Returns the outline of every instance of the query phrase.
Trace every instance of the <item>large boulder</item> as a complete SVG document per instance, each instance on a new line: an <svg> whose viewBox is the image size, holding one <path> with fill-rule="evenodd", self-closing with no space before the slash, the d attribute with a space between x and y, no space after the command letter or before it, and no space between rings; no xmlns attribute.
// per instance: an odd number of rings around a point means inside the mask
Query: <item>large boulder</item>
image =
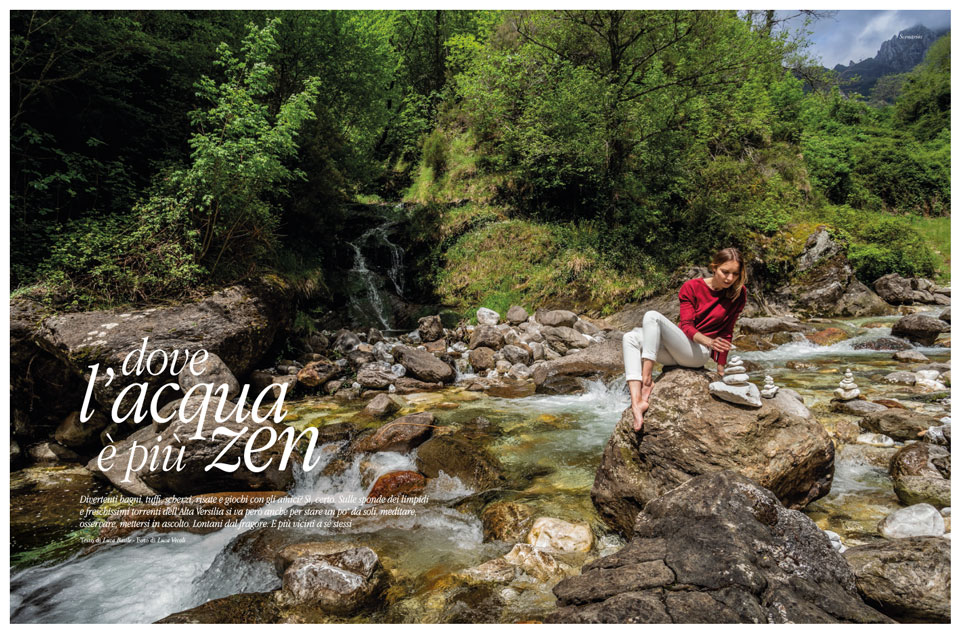
<svg viewBox="0 0 960 633"><path fill-rule="evenodd" d="M443 325L439 315L431 315L419 319L418 324L418 330L420 337L423 342L431 342L442 338L444 334Z"/></svg>
<svg viewBox="0 0 960 633"><path fill-rule="evenodd" d="M366 606L377 602L387 583L387 576L375 552L367 547L361 547L330 554L312 554L295 559L283 573L282 594L285 599L293 603L305 603L317 605L326 612L345 615L354 613Z"/></svg>
<svg viewBox="0 0 960 633"><path fill-rule="evenodd" d="M563 326L551 327L553 326L544 326L540 329L542 334L551 347L562 354L566 353L569 349L581 349L589 346L590 342L585 336L571 327Z"/></svg>
<svg viewBox="0 0 960 633"><path fill-rule="evenodd" d="M647 504L632 527L633 539L617 553L592 561L583 567L581 575L561 581L554 588L559 609L545 618L548 623L680 623L891 622L887 617L865 604L857 594L854 575L840 554L834 550L827 535L802 513L784 508L772 492L729 470L697 476Z"/></svg>
<svg viewBox="0 0 960 633"><path fill-rule="evenodd" d="M942 508L950 505L951 499L950 464L951 456L949 451L944 447L922 442L917 442L903 446L897 451L891 460L890 473L894 483L894 490L900 500L906 505L925 503Z"/></svg>
<svg viewBox="0 0 960 633"><path fill-rule="evenodd" d="M928 279L920 278L905 278L896 273L891 273L880 278L874 282L874 287L878 294L887 302L896 305L909 305L915 303L949 305L950 289L939 287Z"/></svg>
<svg viewBox="0 0 960 633"><path fill-rule="evenodd" d="M177 351L176 367L181 368L186 353L192 356L202 349L219 357L233 375L244 375L262 359L289 317L289 298L283 290L265 287L251 288L235 286L217 292L201 301L174 306L129 310L118 309L60 314L45 319L33 339L36 345L57 357L80 375L89 373L89 365L100 364L93 392L96 402L108 411L118 396L129 384L147 382L152 392L165 384L178 382L178 377L170 372L170 358ZM167 369L152 375L146 371L123 373L120 368L127 355L143 347L145 336L148 340L145 357L155 350L163 350L168 358ZM157 371L160 367L160 354L156 353L152 367ZM168 388L166 401L176 399L178 393Z"/></svg>
<svg viewBox="0 0 960 633"><path fill-rule="evenodd" d="M815 419L796 416L765 399L759 409L748 409L712 398L707 385L717 376L704 370L673 368L661 375L653 390L642 433L632 431L633 416L629 408L625 411L606 446L590 495L601 517L616 530L629 535L637 514L647 503L699 474L728 469L742 473L773 491L788 507L799 508L829 492L834 469L834 446L828 434Z"/></svg>
<svg viewBox="0 0 960 633"><path fill-rule="evenodd" d="M927 346L933 345L940 333L950 332L950 325L941 319L920 314L912 314L904 317L895 322L891 330L892 335L904 338L916 344Z"/></svg>
<svg viewBox="0 0 960 633"><path fill-rule="evenodd" d="M533 372L533 379L539 390L550 378L565 376L600 376L604 378L612 377L623 373L623 365L622 344L621 340L616 338L589 347L575 354L544 362L536 367Z"/></svg>
<svg viewBox="0 0 960 633"><path fill-rule="evenodd" d="M506 481L498 460L473 441L456 435L435 436L418 447L416 462L418 470L428 477L437 478L441 471L450 476L457 477L465 485L475 491L481 491L500 486Z"/></svg>
<svg viewBox="0 0 960 633"><path fill-rule="evenodd" d="M358 440L354 447L357 452L378 452L382 451L407 452L427 441L433 433L435 420L434 415L429 412L421 412L404 416L386 424L378 429L373 433Z"/></svg>
<svg viewBox="0 0 960 633"><path fill-rule="evenodd" d="M489 325L479 325L473 331L470 337L469 344L469 349L474 350L480 347L486 347L495 350L500 349L504 343L504 339L503 332L495 326Z"/></svg>
<svg viewBox="0 0 960 633"><path fill-rule="evenodd" d="M577 322L578 318L575 313L567 310L545 310L541 309L536 311L535 317L537 322L544 326L555 327L572 327Z"/></svg>
<svg viewBox="0 0 960 633"><path fill-rule="evenodd" d="M403 365L412 376L419 380L430 383L442 382L449 383L455 379L455 373L452 367L429 352L424 350L399 345L393 349L393 353L398 362Z"/></svg>
<svg viewBox="0 0 960 633"><path fill-rule="evenodd" d="M938 537L913 537L890 541L885 541L849 548L843 554L855 574L857 587L866 602L882 612L901 621L950 622L951 582L951 563L950 540Z"/></svg>
<svg viewBox="0 0 960 633"><path fill-rule="evenodd" d="M812 327L802 323L794 317L758 317L754 318L741 318L737 321L737 325L741 334L754 334L763 335L772 334L780 332L801 332L810 331Z"/></svg>

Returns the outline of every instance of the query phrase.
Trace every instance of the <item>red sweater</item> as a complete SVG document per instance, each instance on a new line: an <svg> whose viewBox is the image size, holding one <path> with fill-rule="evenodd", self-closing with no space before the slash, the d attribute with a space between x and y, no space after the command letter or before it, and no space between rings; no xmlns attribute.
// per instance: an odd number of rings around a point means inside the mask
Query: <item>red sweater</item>
<svg viewBox="0 0 960 633"><path fill-rule="evenodd" d="M732 340L734 326L746 302L746 286L742 289L737 299L731 300L722 295L724 291L715 291L701 278L694 278L684 283L679 290L680 309L679 327L692 340L697 332L709 337ZM726 365L727 352L711 351L711 357L720 365Z"/></svg>

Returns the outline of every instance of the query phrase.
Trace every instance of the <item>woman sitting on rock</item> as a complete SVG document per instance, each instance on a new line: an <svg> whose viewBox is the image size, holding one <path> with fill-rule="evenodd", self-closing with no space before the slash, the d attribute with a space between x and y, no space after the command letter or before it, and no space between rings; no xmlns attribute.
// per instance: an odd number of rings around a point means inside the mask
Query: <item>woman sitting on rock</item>
<svg viewBox="0 0 960 633"><path fill-rule="evenodd" d="M632 410L635 418L634 431L641 431L643 424L643 417L648 408L653 385L652 371L654 363L696 368L703 367L709 357L715 360L722 376L731 342L734 326L746 302L746 273L741 253L735 248L726 248L716 253L710 265L711 277L690 279L682 285L679 291L680 310L678 327L657 311L648 311L643 315L642 326L624 335L622 344L626 378L630 393Z"/></svg>

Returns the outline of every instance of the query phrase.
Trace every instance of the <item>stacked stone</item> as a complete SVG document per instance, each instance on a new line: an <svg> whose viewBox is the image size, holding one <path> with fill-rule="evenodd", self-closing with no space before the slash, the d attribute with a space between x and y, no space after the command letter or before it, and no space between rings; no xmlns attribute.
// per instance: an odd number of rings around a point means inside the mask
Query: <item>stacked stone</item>
<svg viewBox="0 0 960 633"><path fill-rule="evenodd" d="M766 374L764 385L761 390L761 396L764 398L774 398L779 389L779 386L775 385L772 376Z"/></svg>
<svg viewBox="0 0 960 633"><path fill-rule="evenodd" d="M761 407L760 393L756 385L749 382L749 378L740 356L733 356L728 360L722 382L717 381L710 384L709 389L711 394L725 401L755 407Z"/></svg>
<svg viewBox="0 0 960 633"><path fill-rule="evenodd" d="M860 394L858 387L854 381L851 371L847 369L839 385L839 388L834 391L837 400L846 401L856 399Z"/></svg>

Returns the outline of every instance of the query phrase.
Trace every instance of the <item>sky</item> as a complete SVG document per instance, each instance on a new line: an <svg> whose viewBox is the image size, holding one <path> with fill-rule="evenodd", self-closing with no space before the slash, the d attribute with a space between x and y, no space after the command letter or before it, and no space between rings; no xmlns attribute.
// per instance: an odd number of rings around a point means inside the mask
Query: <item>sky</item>
<svg viewBox="0 0 960 633"><path fill-rule="evenodd" d="M950 11L940 10L911 11L907 10L840 10L833 12L831 16L814 21L808 28L812 31L810 52L815 57L820 57L823 66L832 68L837 64L849 64L851 60L857 62L876 55L882 42L888 40L900 31L920 23L935 31L950 26ZM800 19L788 22L788 28L800 25ZM782 14L791 15L796 12L783 11Z"/></svg>

